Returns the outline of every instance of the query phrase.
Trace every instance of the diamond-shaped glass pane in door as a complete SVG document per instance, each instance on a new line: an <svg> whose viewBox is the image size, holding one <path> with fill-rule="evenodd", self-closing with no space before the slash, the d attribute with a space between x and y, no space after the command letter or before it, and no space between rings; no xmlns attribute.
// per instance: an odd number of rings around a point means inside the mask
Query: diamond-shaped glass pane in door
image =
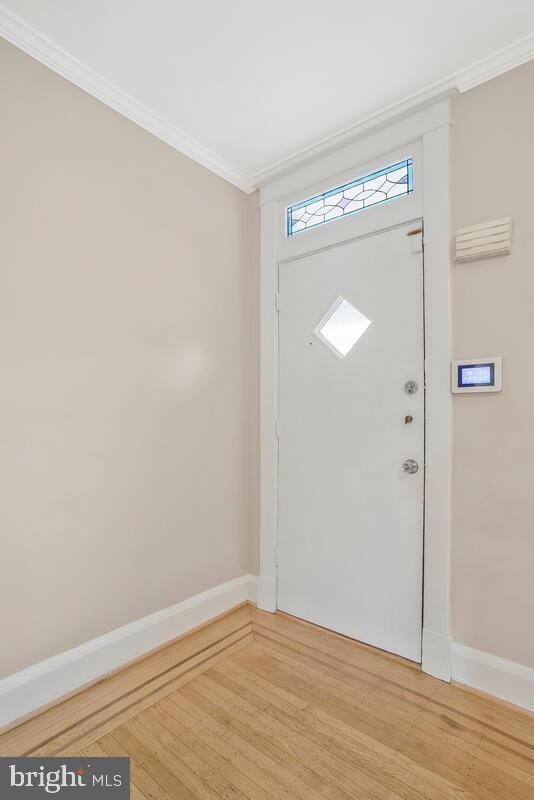
<svg viewBox="0 0 534 800"><path fill-rule="evenodd" d="M372 322L341 295L314 331L320 340L340 358L344 358L350 351Z"/></svg>

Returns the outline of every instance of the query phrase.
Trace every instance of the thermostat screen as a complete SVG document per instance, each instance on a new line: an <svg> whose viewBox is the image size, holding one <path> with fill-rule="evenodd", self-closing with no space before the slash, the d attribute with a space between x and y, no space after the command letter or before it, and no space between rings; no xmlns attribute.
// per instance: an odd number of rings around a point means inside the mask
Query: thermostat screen
<svg viewBox="0 0 534 800"><path fill-rule="evenodd" d="M494 363L486 364L458 365L458 388L493 386L495 381L494 370Z"/></svg>

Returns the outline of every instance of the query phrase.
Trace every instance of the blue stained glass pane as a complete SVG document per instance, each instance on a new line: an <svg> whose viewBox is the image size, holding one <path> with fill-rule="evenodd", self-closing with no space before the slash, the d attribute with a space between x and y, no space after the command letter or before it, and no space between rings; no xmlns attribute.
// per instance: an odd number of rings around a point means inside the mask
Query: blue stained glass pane
<svg viewBox="0 0 534 800"><path fill-rule="evenodd" d="M290 206L287 210L287 235L292 237L293 234L360 211L383 202L408 195L413 191L413 159L406 159L383 169Z"/></svg>

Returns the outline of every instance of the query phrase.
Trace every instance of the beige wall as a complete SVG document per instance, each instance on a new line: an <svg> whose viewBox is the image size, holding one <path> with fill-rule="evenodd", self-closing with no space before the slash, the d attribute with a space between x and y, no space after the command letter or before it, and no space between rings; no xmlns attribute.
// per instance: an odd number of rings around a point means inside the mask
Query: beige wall
<svg viewBox="0 0 534 800"><path fill-rule="evenodd" d="M453 209L455 229L509 215L513 218L513 255L453 267L453 329L455 358L503 355L503 391L499 394L466 395L454 397L453 556L452 606L454 640L534 668L534 371L531 366L534 336L534 61L456 98L453 103Z"/></svg>
<svg viewBox="0 0 534 800"><path fill-rule="evenodd" d="M245 572L258 572L258 317L258 219L255 197L248 197L0 40L0 211L2 223L0 242L0 462L2 555L0 571L1 628L0 675L7 674ZM503 355L503 394L454 397L453 634L456 641L534 667L534 466L534 378L528 368L534 300L534 171L531 151L534 140L534 62L456 98L453 103L453 211L455 228L509 215L515 220L513 256L453 267L453 325L455 357Z"/></svg>
<svg viewBox="0 0 534 800"><path fill-rule="evenodd" d="M257 357L257 201L183 156L0 39L0 371L0 527L1 531L0 586L0 675L10 673L248 571L249 527L257 522L257 501L250 489L257 479L257 454L253 446L257 394L251 361Z"/></svg>

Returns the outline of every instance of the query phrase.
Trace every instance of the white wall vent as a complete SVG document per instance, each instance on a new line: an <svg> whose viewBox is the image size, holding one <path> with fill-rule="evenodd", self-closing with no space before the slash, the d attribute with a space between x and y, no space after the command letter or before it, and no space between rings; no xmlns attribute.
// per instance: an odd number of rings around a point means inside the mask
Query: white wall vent
<svg viewBox="0 0 534 800"><path fill-rule="evenodd" d="M512 220L508 218L503 218L486 223L464 228L458 231L456 237L456 262L464 262L483 258L510 254L512 241Z"/></svg>

